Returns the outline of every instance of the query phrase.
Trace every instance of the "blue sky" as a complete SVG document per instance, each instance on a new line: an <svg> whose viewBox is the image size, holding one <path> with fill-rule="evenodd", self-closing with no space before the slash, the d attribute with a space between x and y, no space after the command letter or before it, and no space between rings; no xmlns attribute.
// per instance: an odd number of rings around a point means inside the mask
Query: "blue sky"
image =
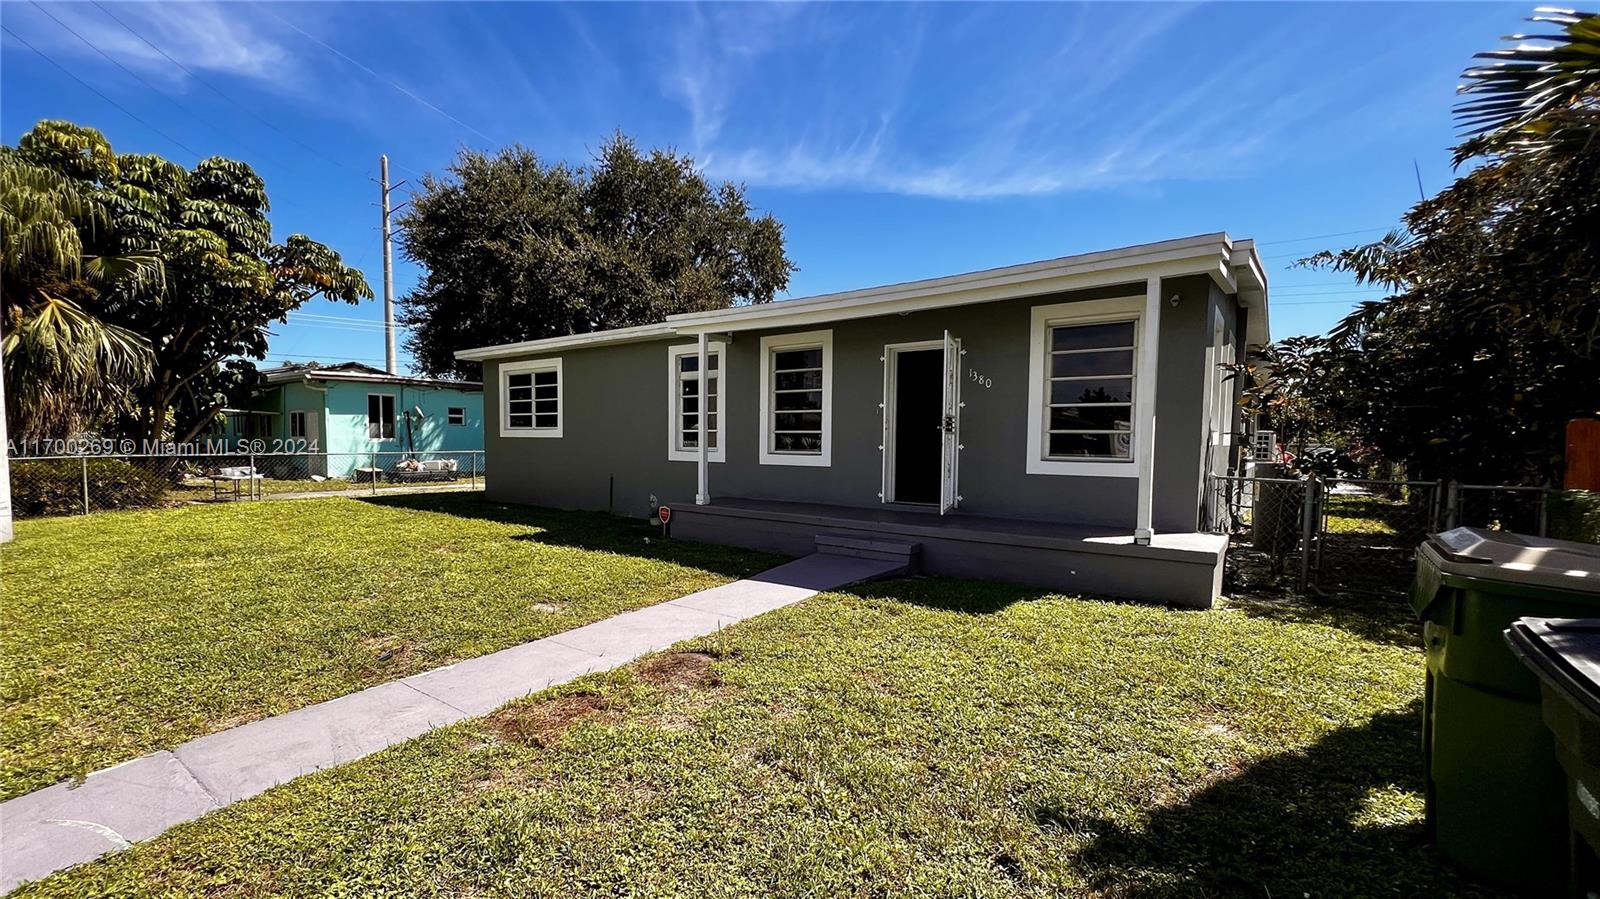
<svg viewBox="0 0 1600 899"><path fill-rule="evenodd" d="M783 221L796 272L789 295L800 296L970 270L1221 229L1262 242L1272 284L1274 336L1323 331L1367 293L1340 277L1286 267L1300 254L1379 236L1418 197L1414 161L1430 194L1449 182L1454 85L1471 56L1516 29L1532 4L1029 4L645 5L289 3L6 3L0 12L0 135L11 144L39 118L64 118L101 128L119 151L156 152L188 165L212 153L248 160L267 181L276 236L302 231L335 247L381 290L376 157L388 152L396 180L441 169L459 149L522 142L546 158L583 162L612 130L692 154L711 176L746 182L752 203ZM316 301L277 330L269 360L382 360L381 304L337 305ZM417 271L397 257L397 295L415 283Z"/></svg>

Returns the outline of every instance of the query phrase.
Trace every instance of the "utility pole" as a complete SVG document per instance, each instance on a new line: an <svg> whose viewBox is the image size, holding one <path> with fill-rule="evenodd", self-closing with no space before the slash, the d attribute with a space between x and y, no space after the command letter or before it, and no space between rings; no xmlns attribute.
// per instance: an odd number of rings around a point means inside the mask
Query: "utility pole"
<svg viewBox="0 0 1600 899"><path fill-rule="evenodd" d="M397 374L392 261L392 238L390 194L394 188L389 183L388 160L386 155L380 155L380 164L382 220L384 321L386 371L392 375Z"/></svg>

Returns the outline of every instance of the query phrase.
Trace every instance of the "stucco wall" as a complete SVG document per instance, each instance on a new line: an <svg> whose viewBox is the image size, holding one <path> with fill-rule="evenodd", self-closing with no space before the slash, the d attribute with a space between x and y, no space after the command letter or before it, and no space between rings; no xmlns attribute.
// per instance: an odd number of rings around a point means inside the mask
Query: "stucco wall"
<svg viewBox="0 0 1600 899"><path fill-rule="evenodd" d="M386 385L327 381L323 450L331 454L408 451L403 411L420 406L426 417L412 424L416 452L444 452L482 449L483 395L476 391L397 385ZM367 438L368 394L385 393L395 395L396 428L394 440L380 440ZM452 406L465 408L467 424L458 426L447 425L447 409Z"/></svg>
<svg viewBox="0 0 1600 899"><path fill-rule="evenodd" d="M1025 460L1032 437L1027 426L1030 312L1035 305L1144 294L1139 284L844 322L833 324L832 463L828 468L759 465L759 338L787 331L737 333L728 349L725 424L728 461L711 465L711 494L868 506L877 504L881 481L880 435L884 344L939 339L947 328L964 343L961 479L962 511L977 514L1133 526L1136 479L1025 474ZM691 341L680 339L566 351L563 358L563 434L562 438L499 437L499 364L484 364L490 497L500 500L643 515L652 493L664 500L692 501L697 477L695 463L667 461L667 348ZM1166 281L1163 294L1180 298L1177 306L1163 305L1160 329L1154 522L1158 530L1193 530L1199 504L1205 416L1202 401L1211 281L1198 277ZM978 370L994 386L974 387L965 370Z"/></svg>

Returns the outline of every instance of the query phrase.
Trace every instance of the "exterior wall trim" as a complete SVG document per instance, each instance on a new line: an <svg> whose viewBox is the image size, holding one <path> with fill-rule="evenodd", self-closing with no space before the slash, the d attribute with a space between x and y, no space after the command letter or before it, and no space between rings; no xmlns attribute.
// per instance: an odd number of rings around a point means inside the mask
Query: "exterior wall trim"
<svg viewBox="0 0 1600 899"><path fill-rule="evenodd" d="M667 420L668 461L699 462L699 450L678 449L677 380L679 359L686 356L698 357L699 343L669 345L667 356ZM718 424L717 429L718 438L717 447L708 453L709 461L720 463L726 461L728 425L727 392L731 379L728 374L729 361L725 342L711 341L708 345L708 354L717 356L719 364Z"/></svg>
<svg viewBox="0 0 1600 899"><path fill-rule="evenodd" d="M564 400L565 382L561 357L549 357L540 359L519 361L501 364L498 369L497 414L500 426L499 435L505 438L562 438L564 431L566 405ZM555 428L511 428L509 424L508 377L513 374L554 370L556 374L557 424Z"/></svg>
<svg viewBox="0 0 1600 899"><path fill-rule="evenodd" d="M760 369L759 384L758 463L764 465L830 467L833 447L832 418L834 405L832 388L834 372L833 355L833 331L829 329L764 336L760 339L759 352ZM822 448L819 455L806 455L776 452L772 450L772 357L775 351L791 347L818 345L822 348Z"/></svg>
<svg viewBox="0 0 1600 899"><path fill-rule="evenodd" d="M1143 452L1138 418L1144 398L1139 392L1141 381L1147 377L1142 360L1147 353L1154 355L1155 349L1149 346L1145 331L1144 296L1131 296L1034 306L1031 315L1029 337L1028 434L1025 472L1031 475L1110 477L1140 477ZM1045 458L1045 388L1046 356L1045 347L1049 326L1060 324L1088 324L1104 321L1120 321L1134 319L1136 356L1134 413L1136 418L1130 459L1124 460L1065 461Z"/></svg>

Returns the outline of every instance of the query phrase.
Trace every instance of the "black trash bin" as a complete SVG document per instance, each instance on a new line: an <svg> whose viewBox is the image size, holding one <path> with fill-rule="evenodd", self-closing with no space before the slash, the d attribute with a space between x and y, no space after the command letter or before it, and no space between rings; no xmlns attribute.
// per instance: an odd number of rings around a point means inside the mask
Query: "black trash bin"
<svg viewBox="0 0 1600 899"><path fill-rule="evenodd" d="M1515 655L1540 679L1543 720L1554 737L1556 754L1567 779L1566 799L1572 895L1583 897L1600 894L1600 619L1547 619L1523 618L1506 630L1505 638Z"/></svg>
<svg viewBox="0 0 1600 899"><path fill-rule="evenodd" d="M1539 680L1506 647L1504 630L1521 617L1575 618L1600 617L1600 554L1600 547L1481 529L1461 528L1434 535L1419 547L1413 603L1424 625L1427 678L1424 712L1427 823L1437 850L1481 877L1525 894L1555 895L1565 890L1568 852L1563 775L1550 734L1541 721Z"/></svg>

